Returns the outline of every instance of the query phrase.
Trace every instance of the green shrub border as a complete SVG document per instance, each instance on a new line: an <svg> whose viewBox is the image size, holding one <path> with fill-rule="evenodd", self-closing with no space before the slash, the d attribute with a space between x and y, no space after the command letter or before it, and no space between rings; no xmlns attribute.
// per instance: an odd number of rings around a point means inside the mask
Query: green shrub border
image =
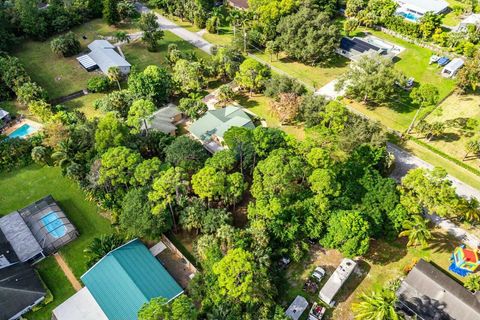
<svg viewBox="0 0 480 320"><path fill-rule="evenodd" d="M412 136L408 136L408 140L409 139L424 147L438 155L448 160L453 162L461 167L478 176L480 176L480 170L474 168L455 158L449 155L422 141Z"/></svg>

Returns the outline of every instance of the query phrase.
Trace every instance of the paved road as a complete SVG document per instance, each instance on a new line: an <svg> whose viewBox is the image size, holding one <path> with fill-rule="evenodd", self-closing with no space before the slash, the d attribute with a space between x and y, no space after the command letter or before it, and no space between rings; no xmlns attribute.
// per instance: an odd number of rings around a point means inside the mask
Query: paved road
<svg viewBox="0 0 480 320"><path fill-rule="evenodd" d="M162 30L166 30L171 32L188 42L197 47L208 54L211 54L211 49L213 45L194 32L191 32L179 26L175 23L157 13L156 12L157 20ZM142 13L150 12L151 10L144 5L137 2L136 7L139 12Z"/></svg>
<svg viewBox="0 0 480 320"><path fill-rule="evenodd" d="M391 176L398 181L411 169L419 167L431 169L434 166L413 155L402 149L394 144L388 143L387 147L388 151L394 154L396 160L395 164L395 168ZM449 175L448 174L448 179L452 181L453 185L456 189L458 195L468 198L476 198L480 200L480 191L477 189Z"/></svg>

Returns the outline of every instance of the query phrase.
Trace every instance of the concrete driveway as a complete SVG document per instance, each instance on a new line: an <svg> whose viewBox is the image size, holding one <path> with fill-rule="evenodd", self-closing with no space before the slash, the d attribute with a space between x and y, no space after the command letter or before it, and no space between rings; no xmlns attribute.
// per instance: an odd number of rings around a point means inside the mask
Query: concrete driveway
<svg viewBox="0 0 480 320"><path fill-rule="evenodd" d="M160 26L160 29L169 31L200 49L208 54L211 54L211 49L213 45L194 32L191 32L187 30L159 14L155 13L157 17L157 20ZM147 7L141 3L138 2L135 4L138 12L144 13L152 11Z"/></svg>

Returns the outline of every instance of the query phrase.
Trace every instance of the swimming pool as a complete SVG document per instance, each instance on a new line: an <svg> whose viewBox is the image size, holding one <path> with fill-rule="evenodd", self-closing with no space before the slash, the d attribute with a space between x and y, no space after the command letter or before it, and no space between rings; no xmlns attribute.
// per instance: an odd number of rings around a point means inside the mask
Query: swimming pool
<svg viewBox="0 0 480 320"><path fill-rule="evenodd" d="M38 131L38 128L25 123L7 136L10 138L24 138L31 134L36 133L34 132Z"/></svg>
<svg viewBox="0 0 480 320"><path fill-rule="evenodd" d="M417 22L419 19L420 18L416 15L412 13L408 12L409 13L401 12L397 12L397 14L403 17L408 20L415 22Z"/></svg>
<svg viewBox="0 0 480 320"><path fill-rule="evenodd" d="M54 238L58 238L63 237L66 233L66 228L63 223L55 212L52 211L41 218L41 220L49 234L53 236Z"/></svg>

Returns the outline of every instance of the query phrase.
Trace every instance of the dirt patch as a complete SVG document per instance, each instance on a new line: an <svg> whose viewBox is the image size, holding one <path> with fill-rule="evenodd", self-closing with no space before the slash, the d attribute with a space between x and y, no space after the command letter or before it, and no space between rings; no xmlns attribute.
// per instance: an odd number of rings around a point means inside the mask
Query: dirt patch
<svg viewBox="0 0 480 320"><path fill-rule="evenodd" d="M156 257L172 276L180 285L185 290L188 286L189 282L191 279L192 271L187 265L186 260L176 255L168 249L163 250L160 254Z"/></svg>
<svg viewBox="0 0 480 320"><path fill-rule="evenodd" d="M80 283L74 275L70 268L59 253L54 253L54 257L56 261L64 273L68 280L76 291L78 291L82 289L82 285Z"/></svg>

